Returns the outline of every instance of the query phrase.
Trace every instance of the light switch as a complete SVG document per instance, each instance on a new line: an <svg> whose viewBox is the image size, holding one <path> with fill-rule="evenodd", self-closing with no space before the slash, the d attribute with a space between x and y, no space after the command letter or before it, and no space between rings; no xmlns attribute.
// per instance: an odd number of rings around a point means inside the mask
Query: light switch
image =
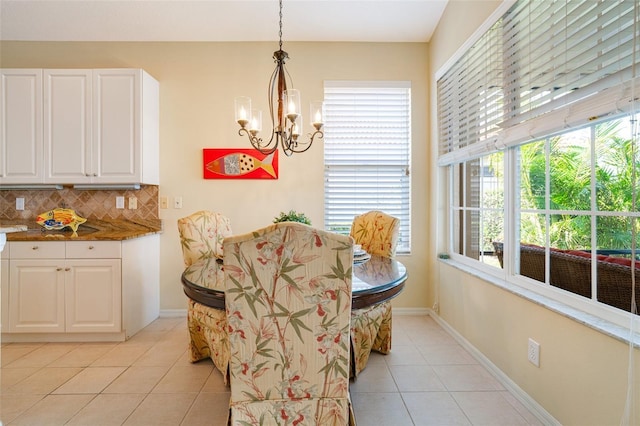
<svg viewBox="0 0 640 426"><path fill-rule="evenodd" d="M168 197L166 196L161 196L160 199L160 208L163 209L167 209L168 207Z"/></svg>
<svg viewBox="0 0 640 426"><path fill-rule="evenodd" d="M137 198L133 196L129 197L129 209L137 209Z"/></svg>
<svg viewBox="0 0 640 426"><path fill-rule="evenodd" d="M116 199L116 209L124 209L125 207L125 203L124 196L117 196Z"/></svg>
<svg viewBox="0 0 640 426"><path fill-rule="evenodd" d="M174 208L177 209L181 209L182 207L182 197L175 197L174 200Z"/></svg>
<svg viewBox="0 0 640 426"><path fill-rule="evenodd" d="M24 210L25 208L25 199L21 197L17 197L19 198L16 198L16 210Z"/></svg>

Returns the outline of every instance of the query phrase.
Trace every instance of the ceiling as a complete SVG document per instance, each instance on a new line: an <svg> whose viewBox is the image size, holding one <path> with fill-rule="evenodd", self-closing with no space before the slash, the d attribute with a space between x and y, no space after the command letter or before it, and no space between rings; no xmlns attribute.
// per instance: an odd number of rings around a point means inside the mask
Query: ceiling
<svg viewBox="0 0 640 426"><path fill-rule="evenodd" d="M278 41L278 2L274 0L78 0L0 0L0 40L49 41ZM284 0L283 5L283 41L417 42L428 42L449 0Z"/></svg>

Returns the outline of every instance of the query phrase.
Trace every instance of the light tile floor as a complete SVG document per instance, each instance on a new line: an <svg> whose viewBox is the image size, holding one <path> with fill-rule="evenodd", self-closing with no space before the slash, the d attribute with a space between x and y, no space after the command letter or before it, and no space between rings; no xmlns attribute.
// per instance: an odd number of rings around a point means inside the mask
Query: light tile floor
<svg viewBox="0 0 640 426"><path fill-rule="evenodd" d="M1 348L0 391L0 419L4 425L85 425L89 426L130 425L154 426L165 425L224 425L228 411L229 389L223 383L222 376L208 359L192 365L188 360L187 347L188 338L185 318L160 318L125 343L91 343L3 344ZM521 425L541 423L447 333L429 316L395 316L393 320L393 349L389 355L372 354L367 367L351 385L351 396L358 426L457 425Z"/></svg>

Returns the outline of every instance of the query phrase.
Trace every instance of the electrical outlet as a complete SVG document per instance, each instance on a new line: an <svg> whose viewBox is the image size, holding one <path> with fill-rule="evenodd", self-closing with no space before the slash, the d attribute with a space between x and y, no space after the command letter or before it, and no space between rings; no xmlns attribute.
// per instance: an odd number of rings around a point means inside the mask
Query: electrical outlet
<svg viewBox="0 0 640 426"><path fill-rule="evenodd" d="M160 199L160 208L163 209L167 209L168 207L168 197L166 196L161 196Z"/></svg>
<svg viewBox="0 0 640 426"><path fill-rule="evenodd" d="M125 207L125 201L124 196L117 196L116 199L116 209L124 209Z"/></svg>
<svg viewBox="0 0 640 426"><path fill-rule="evenodd" d="M19 198L16 198L16 210L23 211L25 208L25 199L21 197L17 197Z"/></svg>
<svg viewBox="0 0 640 426"><path fill-rule="evenodd" d="M137 209L137 198L133 196L129 197L129 209Z"/></svg>
<svg viewBox="0 0 640 426"><path fill-rule="evenodd" d="M540 365L540 347L539 343L530 338L528 340L528 360L537 367L541 366Z"/></svg>
<svg viewBox="0 0 640 426"><path fill-rule="evenodd" d="M177 209L181 209L183 206L182 201L182 197L175 197L174 200L174 208Z"/></svg>

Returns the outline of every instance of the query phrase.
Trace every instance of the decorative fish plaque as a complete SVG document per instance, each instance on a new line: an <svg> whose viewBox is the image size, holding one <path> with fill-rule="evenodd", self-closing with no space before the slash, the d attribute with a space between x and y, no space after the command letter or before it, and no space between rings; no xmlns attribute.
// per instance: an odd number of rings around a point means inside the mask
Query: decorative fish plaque
<svg viewBox="0 0 640 426"><path fill-rule="evenodd" d="M57 208L40 214L36 217L36 222L47 230L60 230L66 227L70 227L76 234L79 225L85 223L87 219L78 216L74 210L70 209Z"/></svg>
<svg viewBox="0 0 640 426"><path fill-rule="evenodd" d="M278 179L278 151L275 151L271 154L265 155L254 149L230 149L203 149L203 162L204 166L203 175L204 179Z"/></svg>

